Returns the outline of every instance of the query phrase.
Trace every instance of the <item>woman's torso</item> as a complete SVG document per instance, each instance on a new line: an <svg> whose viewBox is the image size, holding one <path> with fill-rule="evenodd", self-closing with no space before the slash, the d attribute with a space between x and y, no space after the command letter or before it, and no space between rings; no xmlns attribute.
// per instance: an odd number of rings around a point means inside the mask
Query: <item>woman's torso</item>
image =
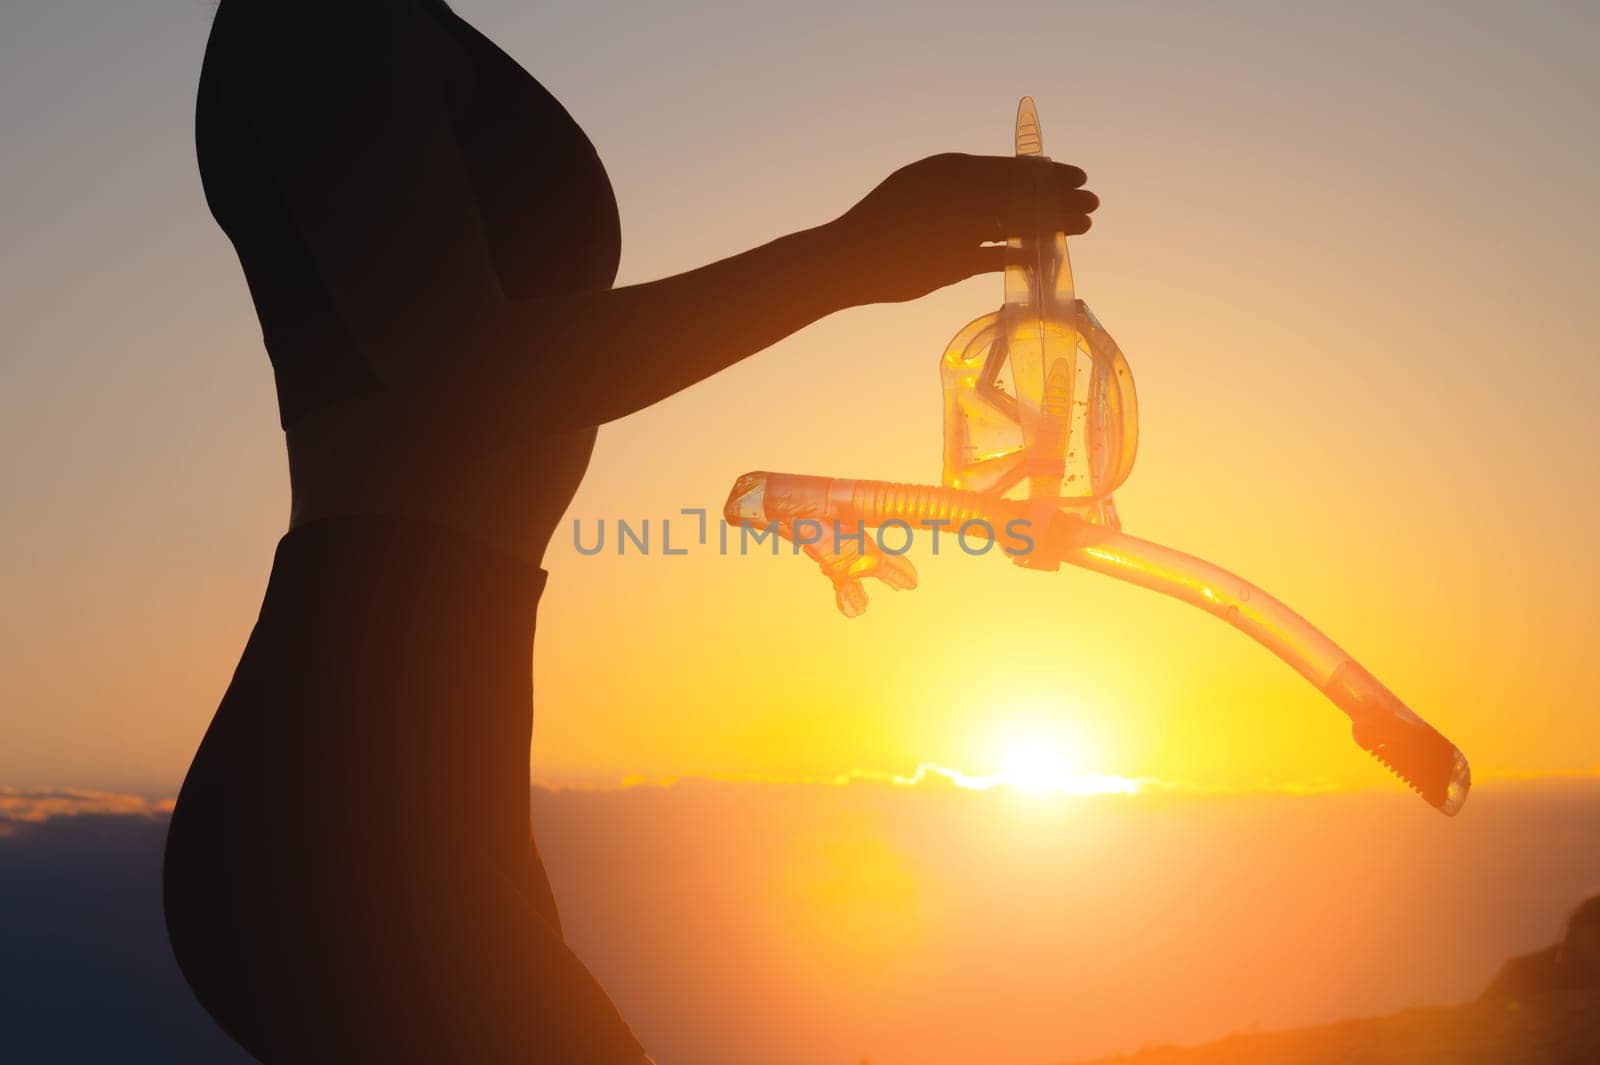
<svg viewBox="0 0 1600 1065"><path fill-rule="evenodd" d="M593 1060L643 1061L642 1050L600 987L562 941L554 900L530 837L528 749L532 722L530 651L543 576L533 565L587 465L594 429L554 434L514 417L497 425L386 383L358 346L312 251L320 235L298 231L292 202L273 174L295 139L275 129L270 148L255 126L274 99L252 77L293 86L296 35L323 17L314 0L222 0L207 53L197 114L197 143L208 202L239 252L275 370L295 489L294 527L280 543L259 620L183 785L169 831L162 885L173 950L203 1005L261 1061L578 1060L574 1046L593 1047ZM542 298L611 284L619 251L615 205L602 166L581 130L529 75L441 5L427 3L422 57L451 65L450 124L506 297ZM265 43L256 32L292 7L298 24ZM343 8L384 12L418 9L395 0ZM320 171L338 174L338 148L325 146ZM383 302L393 314L426 316L431 308ZM438 351L438 359L472 359L473 351Z"/></svg>
<svg viewBox="0 0 1600 1065"><path fill-rule="evenodd" d="M426 398L387 389L350 334L273 175L274 160L252 127L274 98L251 83L261 46L245 17L231 18L232 8L264 0L230 0L219 7L202 74L196 121L197 150L208 202L239 253L274 367L281 419L287 434L294 499L292 525L343 514L393 513L454 526L536 562L588 464L595 429L550 433L528 419L485 425L466 412L439 409ZM611 285L621 251L616 203L603 166L584 133L551 94L506 54L437 0L418 0L424 35L418 54L465 74L442 80L445 106L501 288L508 298L540 298ZM395 307L394 314L427 314L427 307ZM439 359L472 358L472 352L440 352ZM539 337L529 337L529 360L537 358ZM291 67L294 55L273 59Z"/></svg>

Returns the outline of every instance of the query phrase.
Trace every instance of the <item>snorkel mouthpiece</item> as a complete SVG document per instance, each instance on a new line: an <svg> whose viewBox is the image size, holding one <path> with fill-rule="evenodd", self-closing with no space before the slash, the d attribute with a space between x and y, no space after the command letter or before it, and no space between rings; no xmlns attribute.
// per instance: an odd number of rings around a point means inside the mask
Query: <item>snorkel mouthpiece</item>
<svg viewBox="0 0 1600 1065"><path fill-rule="evenodd" d="M1326 695L1353 720L1353 739L1433 806L1448 816L1454 816L1464 803L1472 783L1468 760L1456 746L1407 707L1374 676L1354 660L1346 660L1323 689Z"/></svg>

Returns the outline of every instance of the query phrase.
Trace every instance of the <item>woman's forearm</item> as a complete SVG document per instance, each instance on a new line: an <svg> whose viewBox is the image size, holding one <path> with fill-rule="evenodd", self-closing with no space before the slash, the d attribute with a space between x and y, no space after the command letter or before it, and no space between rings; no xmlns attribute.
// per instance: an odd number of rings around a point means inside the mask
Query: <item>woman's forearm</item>
<svg viewBox="0 0 1600 1065"><path fill-rule="evenodd" d="M510 398L518 416L537 417L554 430L604 423L648 407L771 345L830 313L865 301L865 288L839 231L826 225L785 236L753 249L687 272L650 282L562 298L507 304L484 383L498 399Z"/></svg>

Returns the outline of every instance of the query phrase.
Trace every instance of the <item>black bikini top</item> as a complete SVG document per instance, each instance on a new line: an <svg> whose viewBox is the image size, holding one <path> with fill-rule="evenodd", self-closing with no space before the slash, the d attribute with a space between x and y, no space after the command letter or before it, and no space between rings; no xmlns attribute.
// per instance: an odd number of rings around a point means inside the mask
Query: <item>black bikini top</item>
<svg viewBox="0 0 1600 1065"><path fill-rule="evenodd" d="M611 286L620 256L620 222L608 176L591 142L557 100L514 60L438 0L341 0L363 20L359 45L338 44L339 85L357 98L315 102L319 106L384 106L384 102L359 99L364 87L380 81L363 74L395 61L395 35L413 34L403 50L407 62L436 61L457 71L444 101L503 291L510 297L535 297ZM308 55L304 31L316 26L318 4L277 0L284 27L280 40L263 39L262 19L277 20L265 7L231 19L232 5L266 0L224 0L211 31L198 96L195 136L202 180L211 211L236 248L252 295L276 378L281 424L287 428L311 410L382 387L342 319L274 177L272 153L297 150L293 138L266 143L257 133L262 108L307 106L308 99L295 100L294 64ZM337 147L307 145L304 150L337 154ZM337 157L317 163L338 168Z"/></svg>

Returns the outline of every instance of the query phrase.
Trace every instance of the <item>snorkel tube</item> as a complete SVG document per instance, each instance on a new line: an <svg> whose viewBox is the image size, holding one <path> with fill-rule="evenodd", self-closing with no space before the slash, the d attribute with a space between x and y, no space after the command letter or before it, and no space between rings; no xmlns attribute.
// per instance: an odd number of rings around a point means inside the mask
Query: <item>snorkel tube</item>
<svg viewBox="0 0 1600 1065"><path fill-rule="evenodd" d="M1004 551L1020 564L1041 570L1067 563L1143 587L1196 606L1235 627L1287 663L1351 718L1353 739L1443 813L1454 816L1470 790L1470 768L1464 755L1332 640L1280 600L1228 570L1197 557L1067 513L1046 511L1044 528L1037 526L1039 512L1027 503L966 490L887 482L754 472L737 479L723 512L728 524L772 530L805 551L834 582L841 611L852 617L865 609L864 577L876 577L898 589L915 588L917 576L908 559L883 552L862 530L896 524L1009 539Z"/></svg>
<svg viewBox="0 0 1600 1065"><path fill-rule="evenodd" d="M1121 350L1075 293L1065 235L1055 229L1047 167L1036 108L1027 97L1019 108L1015 136L1020 165L1008 217L1010 255L1003 307L959 330L941 360L944 407L943 485L938 486L754 472L738 477L723 511L729 524L774 531L806 552L831 580L840 612L855 617L867 607L862 578L875 577L898 589L916 587L916 572L907 558L883 551L863 530L891 524L1006 536L1006 552L1019 566L1048 571L1070 563L1187 602L1232 625L1291 666L1351 718L1353 739L1437 809L1453 817L1471 790L1470 768L1464 755L1332 640L1285 604L1221 566L1122 532L1112 493L1129 475L1137 447L1137 405L1131 370Z"/></svg>

